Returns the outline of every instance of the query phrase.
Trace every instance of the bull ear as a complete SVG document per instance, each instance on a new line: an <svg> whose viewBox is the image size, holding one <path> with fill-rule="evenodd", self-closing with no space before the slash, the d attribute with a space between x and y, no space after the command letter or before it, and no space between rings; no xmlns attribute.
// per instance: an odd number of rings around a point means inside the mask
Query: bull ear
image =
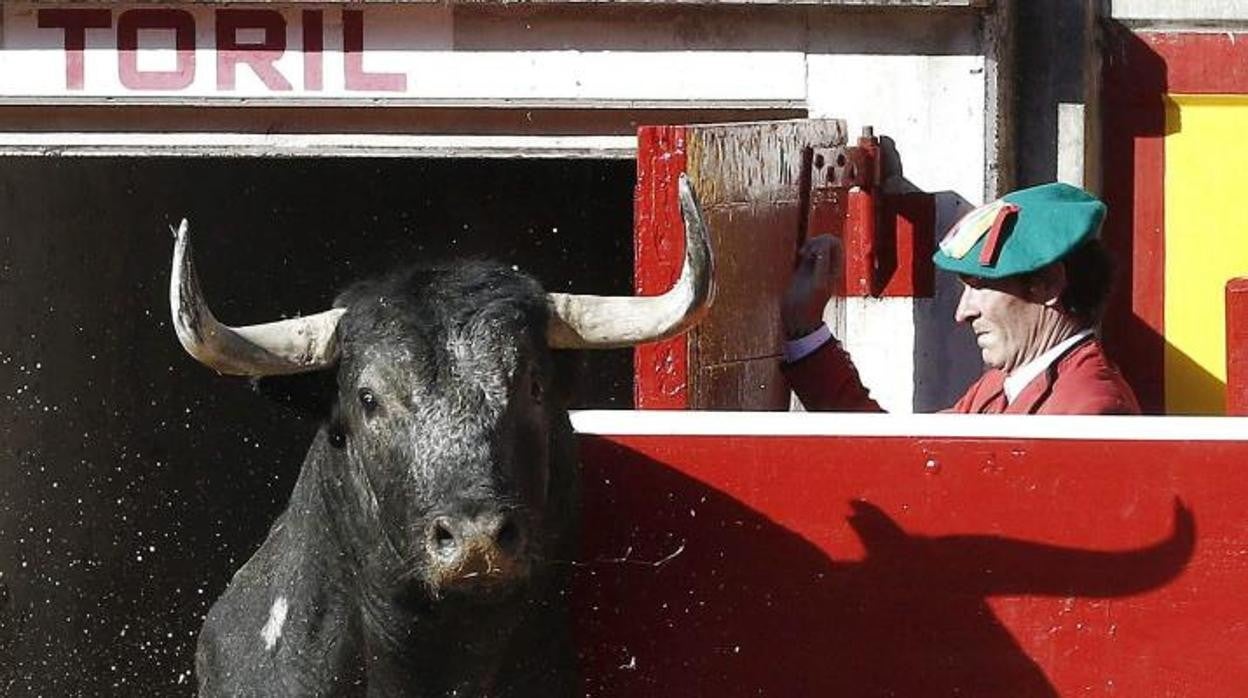
<svg viewBox="0 0 1248 698"><path fill-rule="evenodd" d="M337 388L335 371L318 371L309 373L271 376L252 378L251 383L254 390L269 399L298 413L320 420L328 419L332 412L336 398Z"/></svg>

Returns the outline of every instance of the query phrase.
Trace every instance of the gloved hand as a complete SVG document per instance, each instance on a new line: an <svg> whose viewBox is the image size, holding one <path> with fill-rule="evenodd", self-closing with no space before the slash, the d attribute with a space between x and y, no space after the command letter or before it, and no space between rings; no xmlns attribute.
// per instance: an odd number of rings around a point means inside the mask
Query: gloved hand
<svg viewBox="0 0 1248 698"><path fill-rule="evenodd" d="M824 308L834 291L843 272L843 249L840 239L832 235L819 235L807 240L798 253L797 264L781 302L781 318L786 338L791 340L800 338L815 330L823 321Z"/></svg>

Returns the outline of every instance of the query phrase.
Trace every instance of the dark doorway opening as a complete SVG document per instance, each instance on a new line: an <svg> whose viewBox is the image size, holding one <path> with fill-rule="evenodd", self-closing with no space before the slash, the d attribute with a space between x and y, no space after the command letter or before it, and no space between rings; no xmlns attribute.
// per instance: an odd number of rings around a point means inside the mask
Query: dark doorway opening
<svg viewBox="0 0 1248 698"><path fill-rule="evenodd" d="M633 162L626 160L16 158L0 160L0 357L0 695L190 695L194 646L203 615L284 506L316 424L255 394L243 380L218 377L183 354L169 325L167 291L172 241L168 226L190 219L204 290L222 322L243 324L324 310L342 287L359 278L422 259L485 255L530 271L550 290L605 294L631 293ZM631 406L631 353L626 350L587 354L577 407Z"/></svg>

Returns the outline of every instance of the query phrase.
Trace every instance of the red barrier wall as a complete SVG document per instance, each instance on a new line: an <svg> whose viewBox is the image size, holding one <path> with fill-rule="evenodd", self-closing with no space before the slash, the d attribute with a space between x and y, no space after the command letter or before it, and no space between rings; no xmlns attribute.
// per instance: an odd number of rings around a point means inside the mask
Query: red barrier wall
<svg viewBox="0 0 1248 698"><path fill-rule="evenodd" d="M1238 695L1248 690L1248 593L1247 441L1240 420L1137 419L1126 424L1151 440L1078 437L1100 432L1098 417L1052 422L1047 436L730 435L732 416L694 414L722 425L700 435L582 436L585 481L584 548L577 583L577 629L587 695L864 696ZM820 431L842 416L802 415ZM1213 437L1186 430L1195 424L1213 425ZM668 429L679 432L687 423L668 414ZM927 416L939 426L967 418Z"/></svg>

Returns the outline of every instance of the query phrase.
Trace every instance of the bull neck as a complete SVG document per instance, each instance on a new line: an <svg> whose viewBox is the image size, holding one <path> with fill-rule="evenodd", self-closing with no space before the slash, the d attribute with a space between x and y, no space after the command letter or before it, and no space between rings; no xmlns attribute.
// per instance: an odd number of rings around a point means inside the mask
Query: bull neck
<svg viewBox="0 0 1248 698"><path fill-rule="evenodd" d="M1007 403L1012 403L1023 390L1069 349L1092 335L1094 331L1089 328L1076 333L1055 345L1031 361L1009 373L1004 379L1003 388Z"/></svg>

